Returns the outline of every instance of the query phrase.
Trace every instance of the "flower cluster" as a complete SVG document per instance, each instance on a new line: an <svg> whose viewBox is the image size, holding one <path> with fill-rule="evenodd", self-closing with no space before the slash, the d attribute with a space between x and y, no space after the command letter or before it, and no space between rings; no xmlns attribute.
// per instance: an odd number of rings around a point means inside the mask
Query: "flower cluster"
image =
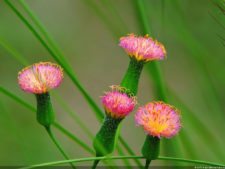
<svg viewBox="0 0 225 169"><path fill-rule="evenodd" d="M106 116L98 133L97 133L93 143L97 156L101 156L109 154L113 152L115 146L118 127L122 120L133 111L137 103L137 100L135 96L137 92L139 78L145 62L156 60L163 60L166 56L166 51L163 45L157 41L152 39L147 35L143 37L130 34L127 36L120 38L119 46L123 48L130 57L132 58L126 73L120 85L122 86L112 86L110 91L106 92L101 98L101 102L105 110ZM37 99L37 121L48 129L54 121L54 113L50 99L49 90L58 87L61 83L63 79L63 70L59 65L48 62L39 62L41 63L36 63L23 69L18 75L18 82L21 89L27 92L35 94ZM142 150L143 156L148 160L156 159L159 151L159 141L161 137L170 138L177 134L181 127L181 118L178 110L170 105L159 101L157 102L151 102L138 109L135 118L136 124L143 127L143 128L148 135ZM93 167L94 169L97 165L99 160L95 160Z"/></svg>

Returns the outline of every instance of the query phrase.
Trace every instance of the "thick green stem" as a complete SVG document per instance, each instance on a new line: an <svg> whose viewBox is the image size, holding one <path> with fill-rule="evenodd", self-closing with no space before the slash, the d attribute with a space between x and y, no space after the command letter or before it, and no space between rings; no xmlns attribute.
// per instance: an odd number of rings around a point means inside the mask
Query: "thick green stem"
<svg viewBox="0 0 225 169"><path fill-rule="evenodd" d="M147 134L146 139L142 148L142 154L146 159L147 160L153 160L157 159L159 154L160 140L158 137L154 137L152 136L148 135Z"/></svg>
<svg viewBox="0 0 225 169"><path fill-rule="evenodd" d="M151 162L151 160L146 160L145 169L148 169Z"/></svg>
<svg viewBox="0 0 225 169"><path fill-rule="evenodd" d="M95 139L94 137L93 145L96 152L96 156L98 157L100 156L104 156L109 154L112 153L115 148L116 143L115 143L117 139L115 138L118 137L118 133L117 135L119 125L122 120L123 119L116 119L108 115L106 115L102 125L98 133L97 132ZM99 161L95 161L93 165L93 168L96 168Z"/></svg>
<svg viewBox="0 0 225 169"><path fill-rule="evenodd" d="M92 169L96 169L97 166L100 161L101 160L95 160L93 164Z"/></svg>
<svg viewBox="0 0 225 169"><path fill-rule="evenodd" d="M122 119L117 119L113 118L108 115L107 114L102 125L94 140L93 145L96 151L96 156L104 156L113 152L115 146L116 134L118 127Z"/></svg>
<svg viewBox="0 0 225 169"><path fill-rule="evenodd" d="M43 94L36 94L37 106L37 121L42 125L46 127L49 127L54 121L54 114L51 102L49 93L45 93Z"/></svg>
<svg viewBox="0 0 225 169"><path fill-rule="evenodd" d="M138 84L141 72L143 68L144 64L144 62L142 61L138 61L135 59L131 58L129 65L129 66L123 79L120 85L123 87L124 87L130 90L131 93L132 91L132 94L136 95L137 93L138 88Z"/></svg>
<svg viewBox="0 0 225 169"><path fill-rule="evenodd" d="M49 127L45 127L47 132L48 132L49 135L51 139L54 143L58 149L64 157L66 160L70 160L70 158L69 158L61 147L60 145L52 133L51 128ZM69 162L72 168L75 169L77 168L73 165L73 163L72 162Z"/></svg>

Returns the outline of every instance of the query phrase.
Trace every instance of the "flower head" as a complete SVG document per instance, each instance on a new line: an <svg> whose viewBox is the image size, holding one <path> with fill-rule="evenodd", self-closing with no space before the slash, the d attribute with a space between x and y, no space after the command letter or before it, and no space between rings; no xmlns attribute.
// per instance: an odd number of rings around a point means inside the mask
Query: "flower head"
<svg viewBox="0 0 225 169"><path fill-rule="evenodd" d="M119 45L120 46L126 51L129 56L134 58L139 61L146 61L144 62L155 60L160 60L164 59L166 55L166 51L163 45L157 41L155 40L154 40L147 35L143 37L141 36L137 36L133 34L129 34L128 36L122 37L121 36Z"/></svg>
<svg viewBox="0 0 225 169"><path fill-rule="evenodd" d="M150 135L159 137L159 138L163 137L170 138L177 134L181 128L181 124L179 111L175 108L169 105L162 102L151 102L146 105L142 107L139 108L135 116L135 118L136 124L142 126L145 131Z"/></svg>
<svg viewBox="0 0 225 169"><path fill-rule="evenodd" d="M136 98L133 96L126 93L126 89L123 88L118 86L112 86L112 91L106 92L104 96L101 97L101 101L105 109L106 113L112 117L119 118L123 118L129 114L131 112L132 112L135 107L136 103Z"/></svg>
<svg viewBox="0 0 225 169"><path fill-rule="evenodd" d="M48 92L49 90L57 87L61 84L63 77L63 71L61 67L59 65L48 62L39 62L41 63L36 63L23 69L23 70L19 72L18 77L18 82L21 89L27 92L36 94L40 94Z"/></svg>

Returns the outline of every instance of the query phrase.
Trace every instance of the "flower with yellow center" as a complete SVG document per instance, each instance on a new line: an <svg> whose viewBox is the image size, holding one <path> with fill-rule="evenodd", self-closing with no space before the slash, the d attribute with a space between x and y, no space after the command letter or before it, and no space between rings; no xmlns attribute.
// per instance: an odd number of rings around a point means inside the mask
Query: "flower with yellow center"
<svg viewBox="0 0 225 169"><path fill-rule="evenodd" d="M136 124L142 126L145 131L151 136L160 138L163 137L170 138L177 134L179 131L181 127L181 123L179 111L177 109L170 105L162 102L150 102L144 106L139 108L135 116L135 118Z"/></svg>

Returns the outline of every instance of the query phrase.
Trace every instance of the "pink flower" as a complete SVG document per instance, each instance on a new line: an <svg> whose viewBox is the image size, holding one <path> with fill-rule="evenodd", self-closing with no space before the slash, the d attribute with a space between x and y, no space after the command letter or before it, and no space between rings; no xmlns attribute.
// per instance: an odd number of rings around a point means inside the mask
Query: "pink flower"
<svg viewBox="0 0 225 169"><path fill-rule="evenodd" d="M23 70L19 72L18 77L18 82L21 89L27 92L36 94L40 94L48 92L49 90L57 87L61 84L63 77L63 71L61 67L59 65L48 62L39 62L41 63L36 63L23 69Z"/></svg>
<svg viewBox="0 0 225 169"><path fill-rule="evenodd" d="M101 101L105 109L106 113L112 117L117 118L123 118L129 114L131 112L132 112L135 107L136 103L136 98L132 96L125 93L126 89L116 86L118 87L113 86L112 89L112 91L106 92L105 95L101 97Z"/></svg>
<svg viewBox="0 0 225 169"><path fill-rule="evenodd" d="M163 137L170 138L177 134L179 131L181 127L181 121L179 111L175 108L169 105L162 102L151 102L144 106L139 108L135 116L135 118L136 124L142 126L145 131L150 135L159 137L159 138Z"/></svg>
<svg viewBox="0 0 225 169"><path fill-rule="evenodd" d="M126 51L129 56L134 58L139 61L144 61L146 62L154 60L162 60L164 59L166 55L166 51L163 45L157 41L155 40L154 40L147 35L143 37L141 36L137 36L133 34L129 34L128 36L122 37L121 36L119 46L121 47Z"/></svg>

